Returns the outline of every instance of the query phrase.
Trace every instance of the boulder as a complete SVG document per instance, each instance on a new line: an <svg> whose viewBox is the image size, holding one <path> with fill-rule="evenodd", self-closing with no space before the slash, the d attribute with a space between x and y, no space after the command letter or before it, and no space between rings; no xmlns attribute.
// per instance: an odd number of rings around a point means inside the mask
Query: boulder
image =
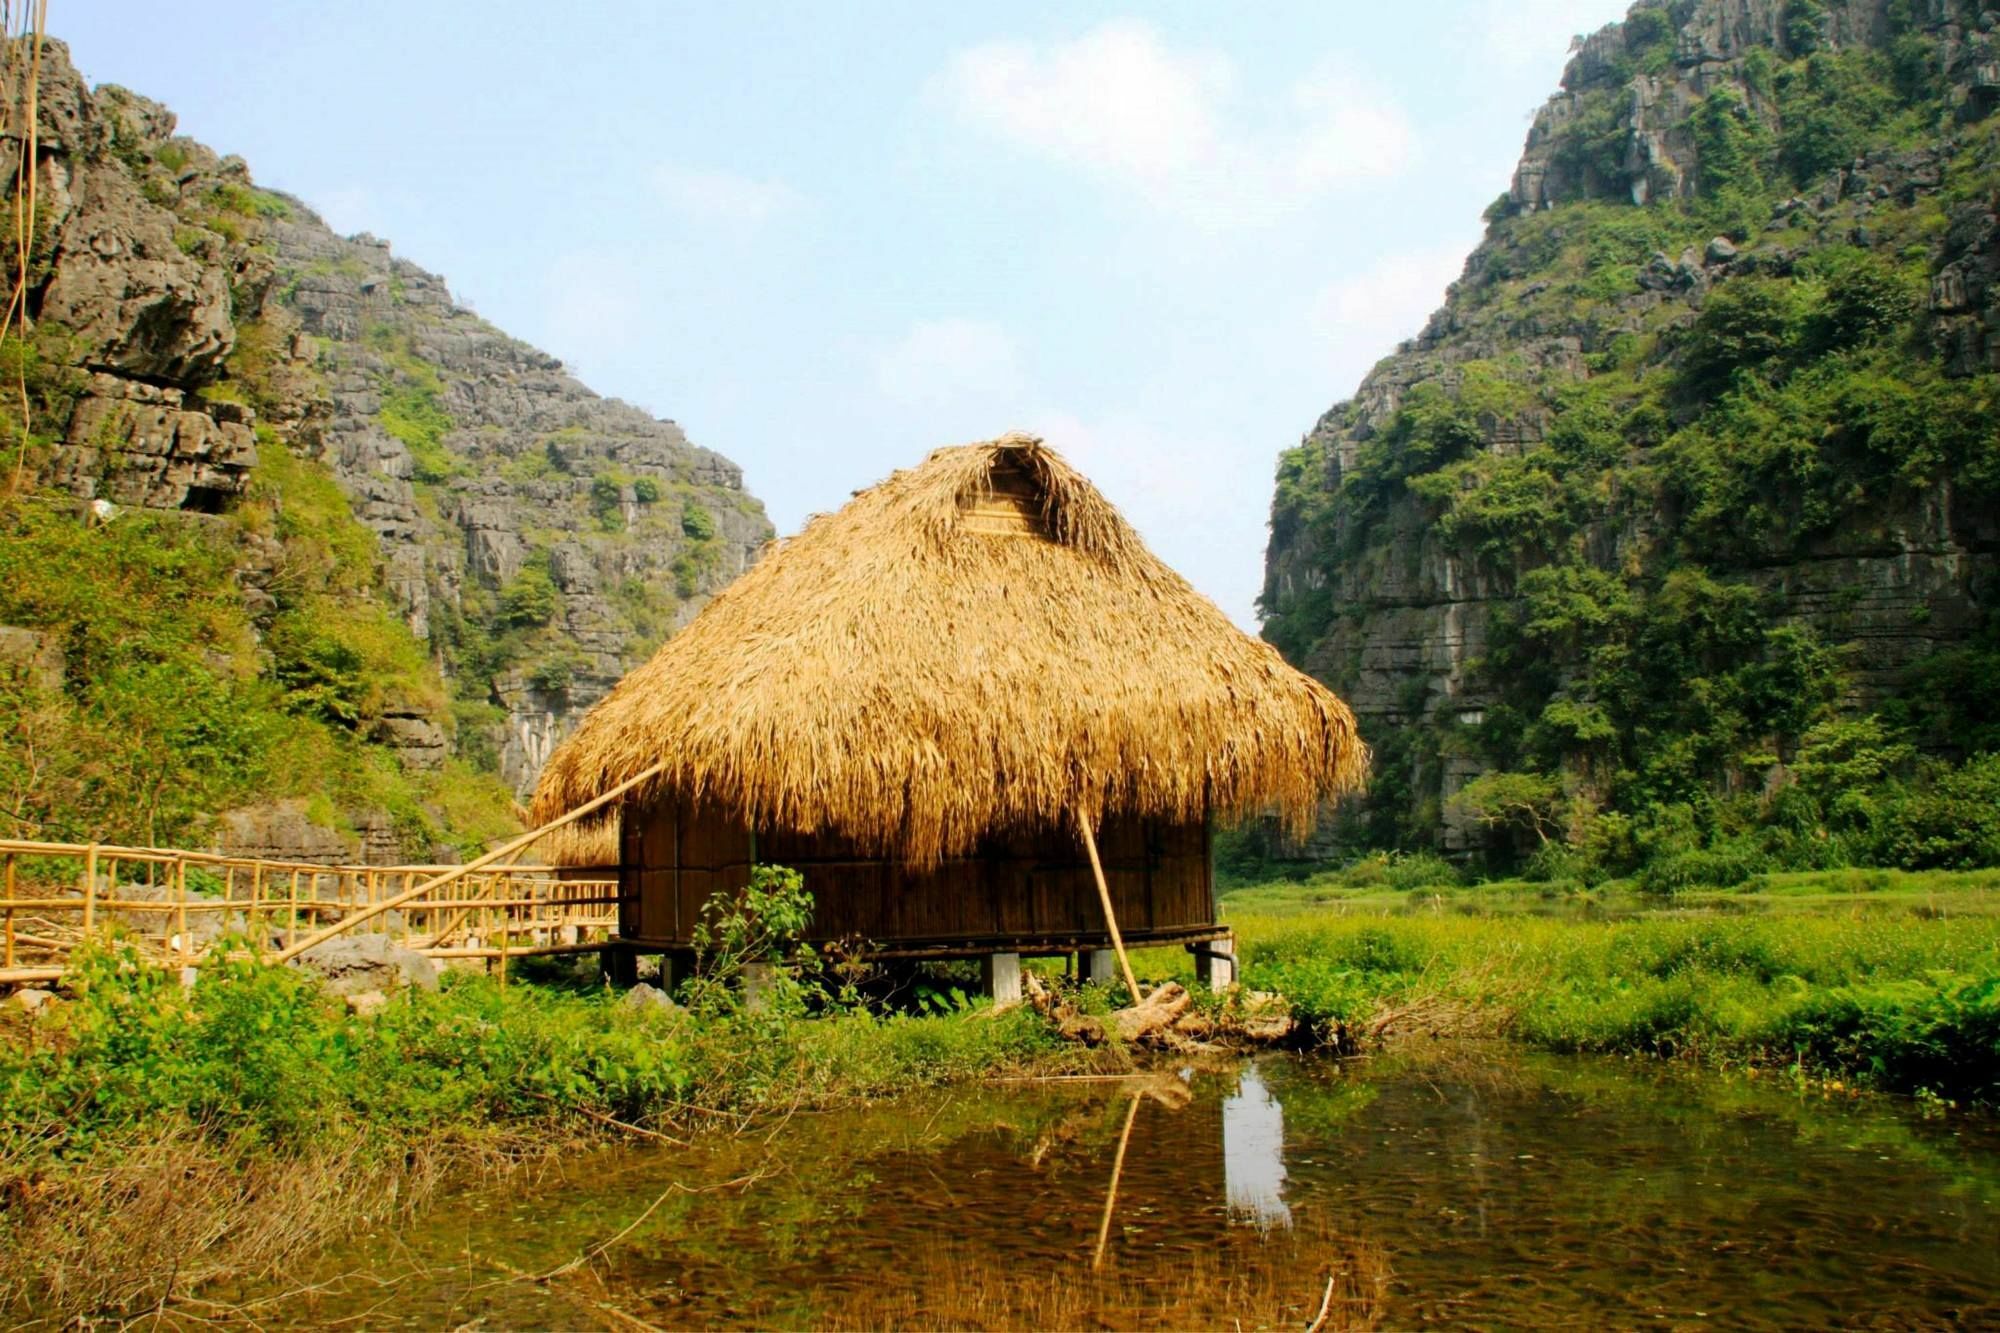
<svg viewBox="0 0 2000 1333"><path fill-rule="evenodd" d="M357 1017L371 1017L382 1009L388 1002L388 997L380 990L369 990L345 995L345 1004L349 1013Z"/></svg>
<svg viewBox="0 0 2000 1333"><path fill-rule="evenodd" d="M621 1008L638 1011L671 1011L679 1007L665 991L649 983L640 982L627 991L620 1001Z"/></svg>
<svg viewBox="0 0 2000 1333"><path fill-rule="evenodd" d="M8 999L8 1003L24 1012L33 1013L42 1009L56 997L49 991L29 987L15 991Z"/></svg>
<svg viewBox="0 0 2000 1333"><path fill-rule="evenodd" d="M387 993L409 985L427 990L437 990L439 970L436 962L425 955L404 947L382 934L353 934L333 938L304 952L296 962L320 974L330 992L344 996L357 996L370 991Z"/></svg>

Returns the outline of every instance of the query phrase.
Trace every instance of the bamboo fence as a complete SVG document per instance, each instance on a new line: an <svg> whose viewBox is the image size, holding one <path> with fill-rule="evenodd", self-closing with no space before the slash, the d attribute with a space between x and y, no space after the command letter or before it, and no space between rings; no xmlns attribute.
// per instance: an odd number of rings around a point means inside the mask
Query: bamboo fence
<svg viewBox="0 0 2000 1333"><path fill-rule="evenodd" d="M508 957L601 950L616 933L619 898L615 869L582 870L534 864L489 864L459 872L441 865L359 866L288 862L167 848L0 840L0 987L60 980L79 944L116 931L160 967L197 967L219 951L276 962L295 953L303 941L364 918L405 946L438 958L496 960L503 975Z"/></svg>

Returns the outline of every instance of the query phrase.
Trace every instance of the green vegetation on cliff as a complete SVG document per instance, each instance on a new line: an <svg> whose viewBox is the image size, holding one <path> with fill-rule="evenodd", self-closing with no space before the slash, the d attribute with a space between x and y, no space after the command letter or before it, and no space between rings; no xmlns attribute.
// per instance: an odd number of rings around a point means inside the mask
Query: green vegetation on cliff
<svg viewBox="0 0 2000 1333"><path fill-rule="evenodd" d="M1341 407L1281 463L1273 521L1274 578L1264 595L1266 637L1346 691L1362 678L1376 578L1434 559L1482 619L1446 682L1414 674L1363 723L1378 760L1373 787L1344 830L1351 846L1432 847L1449 827L1505 865L1527 859L1540 874L1593 880L1646 866L1659 887L1780 867L2000 865L2000 560L2000 373L1973 315L1992 278L2000 136L1973 62L1974 13L1920 23L1897 2L1883 7L1884 45L1834 49L1818 6L1789 5L1780 47L1754 46L1709 69L1704 97L1678 81L1673 26L1685 7L1638 5L1624 26L1592 39L1570 74L1568 114L1539 122L1515 197L1493 208L1487 238L1419 348L1377 370L1407 384L1386 412ZM1949 620L1933 621L1927 574L1909 575L1913 605L1864 612L1865 566L1936 559ZM1655 78L1640 124L1635 76Z"/></svg>
<svg viewBox="0 0 2000 1333"><path fill-rule="evenodd" d="M435 843L454 839L470 850L515 827L510 795L497 781L451 758L436 772L413 772L370 737L387 712L440 709L445 689L423 647L383 605L376 544L324 469L265 439L248 498L227 517L202 519L133 509L103 521L68 497L37 491L0 502L0 622L39 634L42 660L0 660L0 826L6 837L170 845L204 837L216 812L276 797L320 797L337 809L384 810L408 854L428 858ZM243 570L260 569L270 601L260 626L243 598Z"/></svg>

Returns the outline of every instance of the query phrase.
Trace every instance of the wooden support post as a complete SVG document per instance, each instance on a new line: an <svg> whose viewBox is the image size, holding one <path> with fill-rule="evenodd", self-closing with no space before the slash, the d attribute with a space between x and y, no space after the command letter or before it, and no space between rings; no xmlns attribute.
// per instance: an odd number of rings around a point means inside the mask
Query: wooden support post
<svg viewBox="0 0 2000 1333"><path fill-rule="evenodd" d="M83 931L87 935L91 932L94 926L96 894L96 880L98 853L98 844L93 843L88 846L86 854L84 877Z"/></svg>
<svg viewBox="0 0 2000 1333"><path fill-rule="evenodd" d="M1135 979L1116 919L1107 880L1103 871L1091 821L1080 807L1076 811L1076 819L1086 848L1110 934L1132 1002L1136 1004L1144 998Z"/></svg>
<svg viewBox="0 0 2000 1333"><path fill-rule="evenodd" d="M601 955L607 979L612 986L627 991L637 984L637 953L632 948L624 946L614 946L603 951Z"/></svg>
<svg viewBox="0 0 2000 1333"><path fill-rule="evenodd" d="M263 862L253 862L249 907L246 913L246 930L252 942L253 958L261 962L265 951L264 932L260 929L259 922L262 888Z"/></svg>
<svg viewBox="0 0 2000 1333"><path fill-rule="evenodd" d="M5 915L4 966L11 969L15 966L16 959L15 920L15 910L12 904L16 893L17 876L15 853L6 853L4 867L4 887L8 904Z"/></svg>
<svg viewBox="0 0 2000 1333"><path fill-rule="evenodd" d="M192 958L192 943L189 933L187 907L187 884L186 880L187 864L184 858L176 862L176 929L180 955L184 963Z"/></svg>
<svg viewBox="0 0 2000 1333"><path fill-rule="evenodd" d="M680 988L694 975L695 956L691 951L675 950L661 954L659 986L670 998L676 996ZM581 938L581 931L579 927L579 942Z"/></svg>

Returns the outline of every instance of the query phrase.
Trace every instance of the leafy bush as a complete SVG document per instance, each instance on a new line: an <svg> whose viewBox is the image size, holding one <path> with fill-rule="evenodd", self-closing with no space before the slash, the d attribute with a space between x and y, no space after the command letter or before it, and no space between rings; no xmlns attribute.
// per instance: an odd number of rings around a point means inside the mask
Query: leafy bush
<svg viewBox="0 0 2000 1333"><path fill-rule="evenodd" d="M682 516L682 530L685 535L696 541L705 541L714 538L717 530L713 515L697 502L689 499L684 506Z"/></svg>
<svg viewBox="0 0 2000 1333"><path fill-rule="evenodd" d="M623 525L624 481L620 476L610 473L599 473L593 478L590 488L590 503L592 511L601 526L609 530L615 530Z"/></svg>
<svg viewBox="0 0 2000 1333"><path fill-rule="evenodd" d="M1905 793L1883 817L1879 851L1884 862L1910 869L1968 869L2000 864L2000 752L1975 758L1961 766L1933 765L1917 785Z"/></svg>
<svg viewBox="0 0 2000 1333"><path fill-rule="evenodd" d="M539 663L528 674L528 681L533 688L544 693L556 693L566 690L574 679L576 664L572 658L559 657Z"/></svg>
<svg viewBox="0 0 2000 1333"><path fill-rule="evenodd" d="M524 566L500 591L500 620L506 625L532 627L546 624L554 617L559 605L558 591L546 567L538 562Z"/></svg>

